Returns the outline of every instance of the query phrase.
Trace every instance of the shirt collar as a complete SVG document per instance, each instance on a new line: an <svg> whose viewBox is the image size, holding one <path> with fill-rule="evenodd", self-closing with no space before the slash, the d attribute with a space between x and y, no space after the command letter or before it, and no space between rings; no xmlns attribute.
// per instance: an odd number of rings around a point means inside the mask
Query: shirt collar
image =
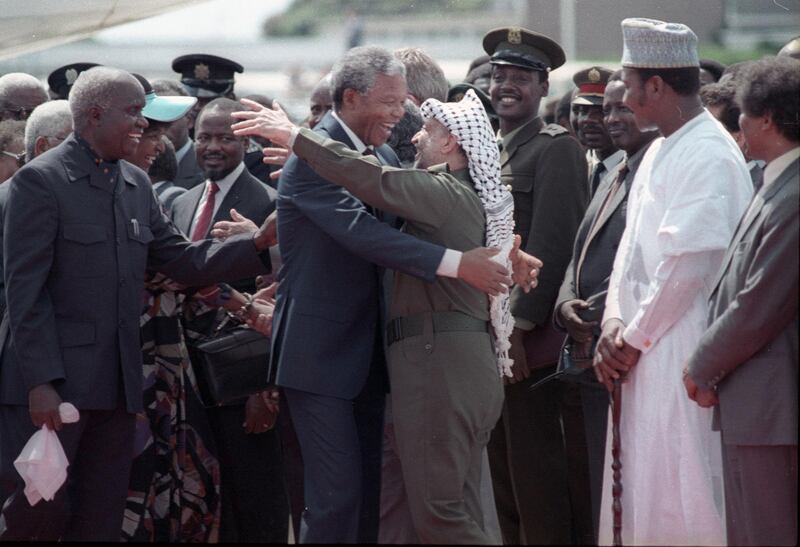
<svg viewBox="0 0 800 547"><path fill-rule="evenodd" d="M237 180L244 170L245 166L243 162L239 162L241 163L230 173L221 179L214 181L218 186L220 191L227 192L234 183ZM211 181L207 181L207 183Z"/></svg>
<svg viewBox="0 0 800 547"><path fill-rule="evenodd" d="M604 165L606 172L610 172L612 168L622 161L625 153L623 150L619 149L600 162Z"/></svg>
<svg viewBox="0 0 800 547"><path fill-rule="evenodd" d="M111 170L113 169L117 169L119 162L115 161L111 162L103 160L92 148L88 142L76 133L74 136L76 141L89 157L94 165L95 165L99 168L103 168Z"/></svg>
<svg viewBox="0 0 800 547"><path fill-rule="evenodd" d="M800 156L800 146L793 148L790 150L767 164L764 170L763 179L763 188L773 183L793 161L797 161Z"/></svg>
<svg viewBox="0 0 800 547"><path fill-rule="evenodd" d="M511 141L522 129L535 122L540 118L537 116L527 122L516 128L504 135L499 128L497 134L498 141L502 142L503 146L506 148Z"/></svg>
<svg viewBox="0 0 800 547"><path fill-rule="evenodd" d="M347 135L350 139L358 152L362 153L368 148L363 142L347 125L338 115L334 110L330 110L332 115L340 124L344 130Z"/></svg>

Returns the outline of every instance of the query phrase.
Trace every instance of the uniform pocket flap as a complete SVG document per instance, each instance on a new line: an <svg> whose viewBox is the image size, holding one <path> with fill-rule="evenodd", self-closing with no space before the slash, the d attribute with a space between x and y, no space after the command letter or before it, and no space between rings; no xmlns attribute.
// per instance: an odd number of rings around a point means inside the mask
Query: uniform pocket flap
<svg viewBox="0 0 800 547"><path fill-rule="evenodd" d="M108 236L105 227L101 225L87 224L65 224L63 228L63 238L67 240L83 244L91 244L101 242L107 240Z"/></svg>
<svg viewBox="0 0 800 547"><path fill-rule="evenodd" d="M87 345L91 344L95 342L95 324L92 322L59 321L57 326L59 341L61 347L69 347Z"/></svg>
<svg viewBox="0 0 800 547"><path fill-rule="evenodd" d="M134 240L145 244L151 242L154 238L149 226L149 225L140 224L132 222L129 222L127 227L128 231L128 237Z"/></svg>

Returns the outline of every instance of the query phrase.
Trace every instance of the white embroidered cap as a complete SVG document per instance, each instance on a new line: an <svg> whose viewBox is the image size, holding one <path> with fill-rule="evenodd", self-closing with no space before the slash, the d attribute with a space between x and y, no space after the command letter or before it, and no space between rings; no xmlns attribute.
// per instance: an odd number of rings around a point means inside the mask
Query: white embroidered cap
<svg viewBox="0 0 800 547"><path fill-rule="evenodd" d="M670 68L699 67L699 60L697 50L697 36L687 25L643 18L627 18L622 21L623 45L622 66L634 68Z"/></svg>

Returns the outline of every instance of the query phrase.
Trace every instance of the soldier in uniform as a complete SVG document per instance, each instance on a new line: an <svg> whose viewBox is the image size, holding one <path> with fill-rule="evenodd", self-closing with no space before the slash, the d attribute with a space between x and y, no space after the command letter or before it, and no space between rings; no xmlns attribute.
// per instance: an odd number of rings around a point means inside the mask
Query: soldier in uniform
<svg viewBox="0 0 800 547"><path fill-rule="evenodd" d="M587 149L587 160L589 164L589 177L590 189L593 196L603 178L617 166L624 156L624 151L618 149L612 140L603 122L603 101L604 91L612 71L602 67L595 66L576 72L572 79L577 88L571 103L577 137L581 143Z"/></svg>
<svg viewBox="0 0 800 547"><path fill-rule="evenodd" d="M84 71L99 65L97 63L85 62L79 62L62 66L52 71L47 78L51 99L60 100L66 100L73 85L79 74Z"/></svg>
<svg viewBox="0 0 800 547"><path fill-rule="evenodd" d="M510 186L514 199L515 232L522 236L522 249L542 260L545 266L540 275L538 290L527 294L515 287L511 295L511 311L515 319L510 352L514 361L513 374L505 387L506 398L501 419L492 434L489 453L497 509L504 543L566 543L591 541L591 513L586 492L582 493L585 516L581 537L573 538L571 501L560 409L565 386L551 381L531 393L530 386L553 371L557 361L562 337L551 324L552 309L570 257L574 238L589 198L586 159L580 146L563 127L553 124L545 125L538 116L539 104L549 90L548 72L566 62L564 52L556 42L541 34L520 28L501 28L490 31L483 39L484 49L491 57L492 68L490 98L500 121L499 139L502 182Z"/></svg>

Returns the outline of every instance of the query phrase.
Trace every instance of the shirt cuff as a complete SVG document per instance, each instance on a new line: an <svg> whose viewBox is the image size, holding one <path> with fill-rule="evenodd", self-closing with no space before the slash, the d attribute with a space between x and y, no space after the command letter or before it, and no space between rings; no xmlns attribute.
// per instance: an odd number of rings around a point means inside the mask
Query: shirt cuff
<svg viewBox="0 0 800 547"><path fill-rule="evenodd" d="M271 271L276 274L282 265L279 248L278 244L273 246L269 247L269 254L271 266Z"/></svg>
<svg viewBox="0 0 800 547"><path fill-rule="evenodd" d="M287 146L290 150L292 150L295 142L300 130L300 126L294 126L292 130L291 131Z"/></svg>
<svg viewBox="0 0 800 547"><path fill-rule="evenodd" d="M514 327L524 331L532 331L536 327L536 323L526 319L518 317L514 317Z"/></svg>
<svg viewBox="0 0 800 547"><path fill-rule="evenodd" d="M461 252L451 249L446 249L439 265L436 271L436 275L443 277L458 278L458 272L462 255Z"/></svg>
<svg viewBox="0 0 800 547"><path fill-rule="evenodd" d="M623 339L629 344L642 352L643 354L648 352L654 346L654 341L644 332L630 325L625 328L623 332Z"/></svg>

